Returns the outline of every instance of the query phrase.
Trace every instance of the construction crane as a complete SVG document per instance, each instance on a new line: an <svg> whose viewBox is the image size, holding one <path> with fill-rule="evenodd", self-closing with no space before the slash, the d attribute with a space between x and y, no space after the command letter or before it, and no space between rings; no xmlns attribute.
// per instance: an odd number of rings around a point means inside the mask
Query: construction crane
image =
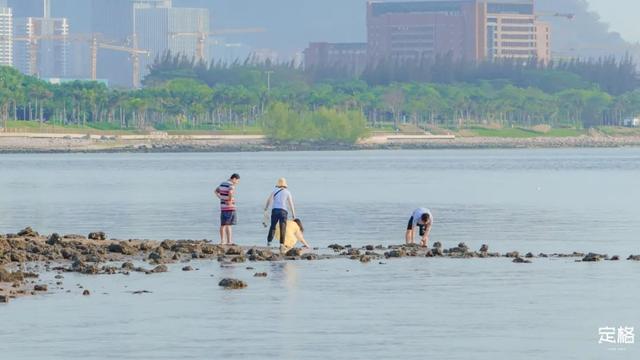
<svg viewBox="0 0 640 360"><path fill-rule="evenodd" d="M197 39L196 50L196 59L199 61L206 61L205 56L205 48L208 40L210 36L214 36L235 34L258 33L262 33L267 31L263 28L237 28L235 29L222 29L216 30L209 32L204 31L188 32L173 32L168 34L173 38L183 36L191 37L195 37Z"/></svg>
<svg viewBox="0 0 640 360"><path fill-rule="evenodd" d="M545 12L540 12L535 14L536 18L543 17L561 17L565 18L569 20L573 20L576 16L575 14L571 13L563 13L555 12L557 13Z"/></svg>
<svg viewBox="0 0 640 360"><path fill-rule="evenodd" d="M91 45L91 79L95 81L97 77L98 50L102 49L127 53L131 56L133 69L132 74L132 84L134 88L140 88L140 56L144 55L148 56L150 55L150 51L134 47L130 47L119 45L99 42L97 37L94 36Z"/></svg>
<svg viewBox="0 0 640 360"><path fill-rule="evenodd" d="M59 35L51 34L44 34L42 35L21 35L10 37L6 36L2 38L8 38L14 41L20 41L27 42L28 46L30 75L37 76L38 58L38 48L39 42L44 40L57 41L64 41L62 42L71 41L75 42L78 41L91 41L91 36L80 34Z"/></svg>

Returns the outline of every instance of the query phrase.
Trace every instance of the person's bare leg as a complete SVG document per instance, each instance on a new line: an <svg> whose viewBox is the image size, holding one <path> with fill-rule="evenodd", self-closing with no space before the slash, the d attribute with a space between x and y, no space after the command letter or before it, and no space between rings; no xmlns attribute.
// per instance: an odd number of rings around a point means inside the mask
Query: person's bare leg
<svg viewBox="0 0 640 360"><path fill-rule="evenodd" d="M232 226L227 226L226 229L227 240L227 244L233 244L232 231Z"/></svg>
<svg viewBox="0 0 640 360"><path fill-rule="evenodd" d="M411 244L415 241L414 240L413 230L407 230L405 236L405 240L407 245Z"/></svg>
<svg viewBox="0 0 640 360"><path fill-rule="evenodd" d="M220 244L223 245L225 244L225 226L221 226L219 232L220 230Z"/></svg>

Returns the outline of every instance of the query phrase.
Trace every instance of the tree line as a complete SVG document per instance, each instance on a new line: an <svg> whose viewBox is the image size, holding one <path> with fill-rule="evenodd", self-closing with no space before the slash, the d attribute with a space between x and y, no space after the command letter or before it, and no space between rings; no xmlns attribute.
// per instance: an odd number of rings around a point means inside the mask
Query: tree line
<svg viewBox="0 0 640 360"><path fill-rule="evenodd" d="M260 127L274 137L295 139L298 135L284 135L275 130L279 127L307 129L307 133L320 140L326 140L326 133L338 133L338 122L364 123L369 127L386 127L409 123L424 127L442 127L459 128L478 124L495 123L507 126L531 126L542 124L557 126L588 127L606 125L622 125L624 118L640 115L640 89L635 65L629 58L586 61L577 60L546 65L508 61L468 64L443 57L415 65L382 62L367 68L361 76L349 76L338 67L322 69L304 69L293 63L258 62L251 59L229 63L199 63L183 56L167 54L156 59L144 81L145 87L137 90L110 89L102 83L77 81L55 85L21 74L12 68L0 67L0 119L6 120L26 120L81 126L100 124L123 129L212 129ZM348 139L352 139L351 127L343 124Z"/></svg>

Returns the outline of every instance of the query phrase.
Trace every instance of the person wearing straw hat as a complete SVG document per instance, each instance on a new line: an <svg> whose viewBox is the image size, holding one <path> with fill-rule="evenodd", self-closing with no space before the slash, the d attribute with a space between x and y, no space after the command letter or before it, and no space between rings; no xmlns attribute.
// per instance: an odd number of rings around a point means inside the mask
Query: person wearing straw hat
<svg viewBox="0 0 640 360"><path fill-rule="evenodd" d="M289 212L290 212L295 220L296 216L292 195L288 189L288 185L285 178L280 178L277 182L276 187L268 198L265 207L265 212L266 214L271 207L271 213L270 226L267 239L268 246L270 246L275 234L277 225L279 225L280 241L282 246L286 237L286 231Z"/></svg>

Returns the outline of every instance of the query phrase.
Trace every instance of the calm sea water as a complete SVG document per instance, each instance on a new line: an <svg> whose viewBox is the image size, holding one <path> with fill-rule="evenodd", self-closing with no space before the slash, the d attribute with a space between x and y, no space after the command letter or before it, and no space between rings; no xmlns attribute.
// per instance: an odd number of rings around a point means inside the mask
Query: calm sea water
<svg viewBox="0 0 640 360"><path fill-rule="evenodd" d="M600 326L640 326L640 310L637 305L640 264L634 262L574 263L572 259L552 260L536 259L532 265L516 265L504 259L458 261L447 259L405 259L365 265L347 260L266 264L220 268L216 262L196 263L200 271L184 274L176 264L168 274L94 277L66 274L65 288L73 291L19 300L0 308L0 359L150 359L247 359L520 359L634 359L640 357L640 344L620 345L598 344ZM335 242L355 245L401 243L411 210L419 206L431 207L436 221L431 239L452 247L462 240L475 249L485 242L495 251L548 252L591 251L619 255L640 254L640 149L574 149L556 150L408 151L181 154L0 155L0 232L15 232L28 224L41 232L80 233L104 229L113 238L190 239L217 239L218 205L211 191L234 171L243 175L239 189L239 225L235 228L236 242L245 245L266 243L261 209L278 176L286 176L311 243L321 248ZM217 282L226 275L247 280L249 289L233 292L218 289ZM92 290L91 297L81 297L78 283ZM267 279L252 278L254 271L268 271ZM153 293L133 296L129 291L145 289Z"/></svg>

